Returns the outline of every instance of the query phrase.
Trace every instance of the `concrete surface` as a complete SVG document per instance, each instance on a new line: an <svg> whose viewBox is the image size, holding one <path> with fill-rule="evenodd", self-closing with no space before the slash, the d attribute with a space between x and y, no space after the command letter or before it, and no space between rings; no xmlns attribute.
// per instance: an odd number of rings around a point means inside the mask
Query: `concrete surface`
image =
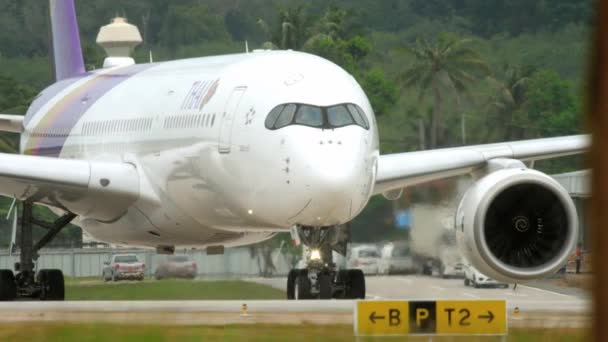
<svg viewBox="0 0 608 342"><path fill-rule="evenodd" d="M292 301L280 300L258 301L232 301L102 301L40 302L10 302L0 303L0 323L23 322L87 322L137 324L195 324L199 325L250 324L264 323L269 324L352 324L355 301L348 300L310 301ZM583 295L570 295L533 287L520 285L515 289L479 288L465 287L462 279L443 279L421 276L374 276L366 278L368 299L384 300L397 299L409 300L470 299L507 299L509 326L514 327L572 328L589 327L591 320L590 299ZM247 280L269 285L281 289L285 288L286 278L253 278ZM248 305L244 316L243 304Z"/></svg>

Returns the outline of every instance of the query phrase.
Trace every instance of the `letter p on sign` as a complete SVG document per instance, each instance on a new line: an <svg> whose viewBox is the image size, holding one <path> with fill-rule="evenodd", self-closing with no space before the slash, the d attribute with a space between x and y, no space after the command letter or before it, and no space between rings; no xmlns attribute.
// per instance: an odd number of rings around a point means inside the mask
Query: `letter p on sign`
<svg viewBox="0 0 608 342"><path fill-rule="evenodd" d="M416 325L420 327L422 326L423 322L424 321L429 318L429 314L430 314L429 310L425 308L417 308L416 311Z"/></svg>

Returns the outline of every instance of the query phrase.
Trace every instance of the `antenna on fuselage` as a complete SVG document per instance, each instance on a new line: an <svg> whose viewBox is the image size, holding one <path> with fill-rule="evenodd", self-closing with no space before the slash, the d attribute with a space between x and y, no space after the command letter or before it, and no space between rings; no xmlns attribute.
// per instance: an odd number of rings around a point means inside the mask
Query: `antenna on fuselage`
<svg viewBox="0 0 608 342"><path fill-rule="evenodd" d="M249 53L248 41L246 39L245 44L246 53Z"/></svg>
<svg viewBox="0 0 608 342"><path fill-rule="evenodd" d="M153 63L153 57L152 50L149 50L149 63Z"/></svg>

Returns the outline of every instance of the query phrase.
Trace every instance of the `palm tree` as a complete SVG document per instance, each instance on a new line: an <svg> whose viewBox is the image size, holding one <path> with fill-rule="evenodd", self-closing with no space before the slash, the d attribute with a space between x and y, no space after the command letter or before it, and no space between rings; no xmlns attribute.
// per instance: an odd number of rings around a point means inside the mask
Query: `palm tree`
<svg viewBox="0 0 608 342"><path fill-rule="evenodd" d="M346 23L348 14L347 11L336 7L330 7L320 19L315 29L316 34L321 34L330 37L335 40L340 39L345 39L347 30Z"/></svg>
<svg viewBox="0 0 608 342"><path fill-rule="evenodd" d="M261 28L267 37L268 41L263 44L263 47L268 48L270 47L284 50L288 49L299 50L307 40L309 35L309 23L303 6L298 6L285 9L279 11L278 24L273 30L263 19L258 19L258 24Z"/></svg>
<svg viewBox="0 0 608 342"><path fill-rule="evenodd" d="M405 48L405 52L413 56L415 61L400 77L402 83L406 88L419 87L419 101L422 101L427 93L431 91L433 98L433 108L431 116L430 143L430 148L435 148L441 141L443 137L442 117L443 113L443 105L447 99L447 91L453 92L456 97L458 107L460 107L462 94L467 94L470 87L481 75L490 73L486 63L473 48L467 47L472 40L443 35L432 44L426 40L418 40L414 46ZM461 113L461 123L463 130L463 141L464 137L465 117Z"/></svg>
<svg viewBox="0 0 608 342"><path fill-rule="evenodd" d="M495 91L490 100L489 106L497 112L506 122L506 129L504 132L503 139L506 140L518 139L523 137L522 133L518 131L514 124L516 114L524 106L526 99L526 92L528 81L537 69L530 66L518 67L514 67L508 64L503 67L502 78L501 80L489 76L488 81Z"/></svg>

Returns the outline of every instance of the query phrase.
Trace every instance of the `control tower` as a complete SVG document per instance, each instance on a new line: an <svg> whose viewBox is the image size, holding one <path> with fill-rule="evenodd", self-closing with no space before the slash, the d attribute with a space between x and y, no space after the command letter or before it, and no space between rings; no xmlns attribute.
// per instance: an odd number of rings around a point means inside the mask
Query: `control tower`
<svg viewBox="0 0 608 342"><path fill-rule="evenodd" d="M111 67L132 65L136 63L131 56L135 47L142 42L141 34L136 26L131 24L123 17L115 17L110 24L101 27L96 40L97 44L104 48L108 57L104 61L103 68Z"/></svg>

